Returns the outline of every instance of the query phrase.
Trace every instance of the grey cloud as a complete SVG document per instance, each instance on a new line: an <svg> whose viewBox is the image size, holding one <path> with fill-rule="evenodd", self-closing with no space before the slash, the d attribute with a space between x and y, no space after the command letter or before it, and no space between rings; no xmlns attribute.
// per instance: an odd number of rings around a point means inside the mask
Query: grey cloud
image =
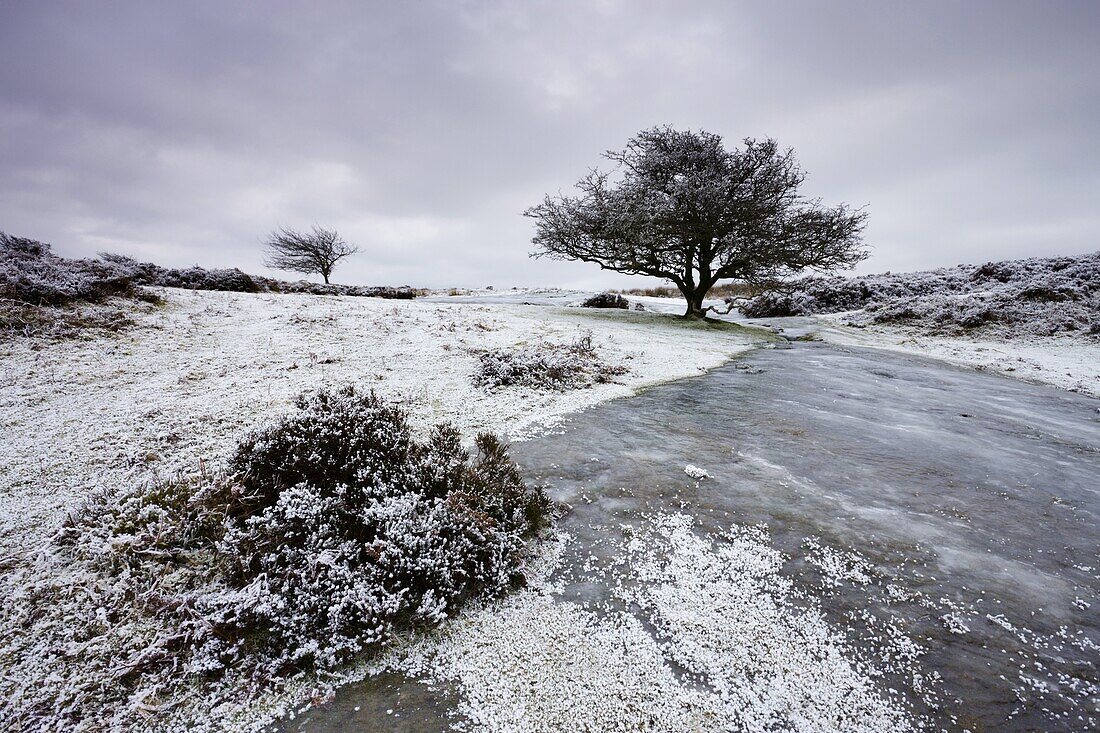
<svg viewBox="0 0 1100 733"><path fill-rule="evenodd" d="M582 265L528 260L530 226L520 212L547 192L568 188L606 149L621 146L636 130L662 123L710 129L730 139L769 135L794 148L811 174L808 193L869 206L872 255L863 270L907 269L1015 256L1095 251L1099 239L1100 141L1094 130L1100 111L1099 5L1091 3L932 2L668 3L626 2L308 3L5 3L0 15L0 228L50 241L70 256L111 249L173 265L199 264L263 271L258 242L275 225L333 224L365 250L337 273L340 280L430 285L624 284L630 280Z"/></svg>

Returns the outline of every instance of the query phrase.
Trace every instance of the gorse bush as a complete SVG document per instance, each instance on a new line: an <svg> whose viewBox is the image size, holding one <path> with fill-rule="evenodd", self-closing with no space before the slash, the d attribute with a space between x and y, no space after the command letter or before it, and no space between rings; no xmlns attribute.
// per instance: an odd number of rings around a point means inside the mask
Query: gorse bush
<svg viewBox="0 0 1100 733"><path fill-rule="evenodd" d="M478 367L472 379L476 385L489 388L497 388L519 385L535 389L564 391L610 382L629 371L625 366L608 364L601 358L593 345L590 337L585 337L572 344L539 343L511 349L493 349L480 353Z"/></svg>
<svg viewBox="0 0 1100 733"><path fill-rule="evenodd" d="M302 397L296 412L242 440L223 472L148 484L120 494L99 496L66 522L57 539L58 559L78 577L78 587L43 587L21 599L6 601L5 616L31 627L25 643L78 650L48 685L19 701L27 721L64 709L72 723L82 719L111 720L126 728L151 695L161 701L182 700L190 685L217 686L228 674L261 690L304 669L330 669L358 654L378 648L399 632L437 624L473 597L500 592L517 583L527 540L547 522L550 505L542 490L526 485L503 445L489 434L478 435L474 454L464 448L454 427L439 424L423 439L416 438L403 411L374 395L347 388ZM21 649L13 657L32 661L36 649Z"/></svg>

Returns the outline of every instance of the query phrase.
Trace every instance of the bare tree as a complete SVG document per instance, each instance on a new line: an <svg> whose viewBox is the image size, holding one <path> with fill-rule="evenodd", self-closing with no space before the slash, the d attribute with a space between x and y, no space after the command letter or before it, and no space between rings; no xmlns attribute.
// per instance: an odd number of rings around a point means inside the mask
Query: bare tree
<svg viewBox="0 0 1100 733"><path fill-rule="evenodd" d="M577 183L578 196L549 196L524 213L537 221L533 256L595 263L604 269L664 278L675 284L687 301L686 317L704 317L710 309L702 306L709 289L722 279L738 279L755 286L770 285L808 269L823 271L851 266L867 255L859 243L867 214L844 205L830 208L797 193L805 177L791 150L780 150L775 141L746 139L742 148L726 150L720 135L656 127L632 137L623 151L604 154L619 167L615 174L593 170Z"/></svg>
<svg viewBox="0 0 1100 733"><path fill-rule="evenodd" d="M335 266L342 259L358 252L359 248L343 240L335 230L314 226L311 233L303 233L284 227L272 232L265 243L267 254L264 261L265 265L275 269L322 275L325 283L329 283L329 277Z"/></svg>

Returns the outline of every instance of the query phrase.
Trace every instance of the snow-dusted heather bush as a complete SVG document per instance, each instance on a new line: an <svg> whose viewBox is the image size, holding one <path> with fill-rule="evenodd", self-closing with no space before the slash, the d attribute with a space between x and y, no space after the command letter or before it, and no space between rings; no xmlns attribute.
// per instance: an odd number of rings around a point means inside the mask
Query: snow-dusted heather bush
<svg viewBox="0 0 1100 733"><path fill-rule="evenodd" d="M52 255L49 244L0 232L0 338L31 336L55 338L72 338L91 332L117 331L133 324L132 311L141 305L133 301L157 302L156 296L135 287L132 279L109 264L96 260L73 260Z"/></svg>
<svg viewBox="0 0 1100 733"><path fill-rule="evenodd" d="M0 601L3 623L22 632L0 641L0 661L7 672L0 684L7 719L24 721L24 729L134 729L138 722L160 729L194 688L259 692L307 668L331 669L357 654L376 649L398 632L437 624L473 596L503 591L515 582L527 539L545 523L550 504L541 490L526 486L502 445L490 434L478 435L476 456L462 448L456 429L439 424L424 441L414 437L404 412L375 396L346 389L302 397L297 412L243 440L223 472L158 482L95 498L64 524L45 568L28 567L4 581L22 589Z"/></svg>
<svg viewBox="0 0 1100 733"><path fill-rule="evenodd" d="M261 288L252 277L237 268L225 269L207 269L194 266L186 269L171 269L166 271L156 284L168 287L178 287L199 290L212 290L238 292L259 292Z"/></svg>
<svg viewBox="0 0 1100 733"><path fill-rule="evenodd" d="M474 383L479 386L494 388L521 385L536 389L566 390L582 388L609 382L628 371L625 366L608 364L601 358L589 337L585 337L572 344L557 344L541 342L516 348L500 348L481 352L478 370L474 373Z"/></svg>
<svg viewBox="0 0 1100 733"><path fill-rule="evenodd" d="M962 266L917 273L872 275L854 278L807 278L796 283L788 293L766 293L741 304L741 312L748 317L769 317L857 311L846 319L852 325L882 323L914 326L932 333L958 334L979 330L1004 337L1066 333L1100 335L1100 252L1078 257L1035 258L984 264L980 267Z"/></svg>
<svg viewBox="0 0 1100 733"><path fill-rule="evenodd" d="M143 263L125 256L111 253L100 253L100 259L110 265L118 273L131 279L136 283L144 285L185 288L197 290L212 290L238 292L258 292L264 289L256 279L236 268L226 269L208 269L196 266L180 269L163 268L152 263Z"/></svg>
<svg viewBox="0 0 1100 733"><path fill-rule="evenodd" d="M605 292L596 294L588 298L582 303L582 307L595 308L604 308L625 309L629 309L629 302L621 295L614 293Z"/></svg>
<svg viewBox="0 0 1100 733"><path fill-rule="evenodd" d="M958 293L967 292L969 285L968 273L962 268L945 268L926 272L896 274L890 273L849 278L838 276L805 278L795 282L784 292L768 291L741 303L738 308L746 317L775 317L808 315L859 310L874 302L882 302L888 299L932 293Z"/></svg>
<svg viewBox="0 0 1100 733"><path fill-rule="evenodd" d="M850 325L889 324L916 326L929 333L959 335L978 330L1002 336L1076 334L1091 336L1100 335L1100 303L1097 298L1062 301L1036 297L1019 291L1007 292L997 290L958 297L936 295L902 298L882 304L871 304L863 311L851 315L846 320Z"/></svg>
<svg viewBox="0 0 1100 733"><path fill-rule="evenodd" d="M397 287L381 286L364 286L316 283L308 281L285 282L261 277L260 282L264 287L273 292L290 293L300 293L316 295L331 295L365 297L376 297L390 299L413 299L422 291L406 286Z"/></svg>
<svg viewBox="0 0 1100 733"><path fill-rule="evenodd" d="M72 260L59 257L50 253L50 245L25 238L12 236L0 231L0 298L32 305L62 305L77 301L102 301L111 296L135 296L133 281L106 264L96 260Z"/></svg>
<svg viewBox="0 0 1100 733"><path fill-rule="evenodd" d="M374 393L362 397L351 391L320 393L300 402L301 413L244 441L230 464L237 481L228 502L232 522L222 544L231 584L249 595L245 604L237 593L229 597L226 618L243 629L265 629L266 654L284 664L297 664L304 658L329 666L366 647L389 639L395 627L437 623L464 601L483 589L503 589L517 565L524 538L539 527L547 507L541 492L526 487L502 445L489 433L477 436L478 460L462 448L456 428L438 425L424 443L413 439L404 411L384 404Z"/></svg>

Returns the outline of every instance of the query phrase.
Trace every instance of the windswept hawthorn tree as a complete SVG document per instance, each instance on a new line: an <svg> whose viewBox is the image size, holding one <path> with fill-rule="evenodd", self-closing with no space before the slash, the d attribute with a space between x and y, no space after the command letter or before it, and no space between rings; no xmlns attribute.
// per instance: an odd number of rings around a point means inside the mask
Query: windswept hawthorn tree
<svg viewBox="0 0 1100 733"><path fill-rule="evenodd" d="M687 301L686 317L704 317L709 309L702 306L708 291L721 280L736 279L754 285L773 284L805 270L827 271L851 266L866 256L860 240L867 214L843 204L831 208L798 193L805 176L790 149L781 150L774 140L745 139L742 147L727 150L718 134L654 127L633 137L622 152L606 152L605 157L618 165L614 173L593 170L577 183L578 196L549 196L524 214L536 220L533 256L595 263L607 270L665 278L675 284Z"/></svg>
<svg viewBox="0 0 1100 733"><path fill-rule="evenodd" d="M328 285L331 272L339 261L359 251L358 247L347 243L335 230L314 226L312 232L304 233L284 227L272 232L265 243L266 254L265 265L274 269L299 272L305 274L320 274Z"/></svg>

